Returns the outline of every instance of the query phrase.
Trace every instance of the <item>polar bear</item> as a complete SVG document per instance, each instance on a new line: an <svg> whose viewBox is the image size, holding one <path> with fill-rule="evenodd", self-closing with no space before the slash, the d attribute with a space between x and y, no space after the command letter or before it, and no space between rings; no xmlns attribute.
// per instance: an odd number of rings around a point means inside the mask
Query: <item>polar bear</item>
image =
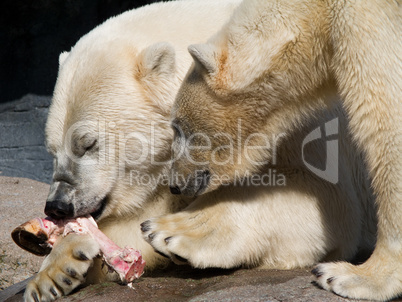
<svg viewBox="0 0 402 302"><path fill-rule="evenodd" d="M378 239L375 251L364 264L357 266L344 262L320 264L313 271L319 284L324 288L345 297L383 300L390 299L402 293L402 104L402 8L401 1L385 1L297 0L293 1L245 0L235 12L228 23L205 44L189 46L189 50L195 61L181 87L173 109L173 123L178 130L173 145L173 150L184 144L195 133L210 133L224 131L236 138L236 122L242 121L242 136L237 139L243 139L257 131L271 135L296 132L319 110L332 104L330 95L340 94L350 122L350 130L357 145L364 152L378 207ZM219 187L218 183L207 182L212 178L226 176L231 182L248 171L260 169L258 162L262 159L271 160L273 155L269 148L248 152L249 160L245 158L245 148L236 149L237 153L231 155L229 148L220 150L220 157L231 156L235 158L232 165L220 165L212 161L214 146L206 148L200 140L193 140L189 156L181 158L173 163L173 174L181 173L191 181L185 183L178 178L174 178L174 192L192 196L209 192ZM344 212L345 218L353 214ZM358 190L356 197L363 197ZM261 137L259 145L265 145ZM217 140L216 145L223 144ZM197 177L203 180L196 182Z"/></svg>
<svg viewBox="0 0 402 302"><path fill-rule="evenodd" d="M131 246L141 250L147 265L148 270L167 262L165 258L156 253L142 238L139 224L152 216L176 211L188 204L189 200L171 195L165 183L172 137L169 120L170 110L180 84L192 60L186 49L189 43L201 43L226 22L241 0L207 1L192 1L188 0L154 4L113 17L80 39L71 51L62 53L59 60L60 67L46 126L46 140L47 148L54 158L54 174L45 210L46 215L58 218L92 214L97 220L99 227L118 244ZM93 263L92 259L98 250L97 244L87 236L68 236L56 245L52 252L45 260L40 271L28 285L25 294L25 301L51 301L63 294L67 294L84 281L86 272ZM96 263L88 273L87 282L97 282L106 278L113 279L113 275L106 275L101 271L100 263Z"/></svg>

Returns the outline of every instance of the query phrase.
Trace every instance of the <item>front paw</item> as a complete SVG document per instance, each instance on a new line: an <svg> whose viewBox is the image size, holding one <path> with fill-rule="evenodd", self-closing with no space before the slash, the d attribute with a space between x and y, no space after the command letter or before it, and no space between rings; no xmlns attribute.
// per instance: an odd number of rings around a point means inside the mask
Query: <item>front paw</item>
<svg viewBox="0 0 402 302"><path fill-rule="evenodd" d="M180 236L184 235L176 233L172 230L162 229L158 223L158 219L153 219L145 221L141 225L141 230L143 234L143 238L152 246L157 253L167 258L170 258L174 263L179 264L187 264L188 260L182 256L176 253L172 250L173 246L173 240L180 240ZM181 248L181 253L183 253L185 249Z"/></svg>
<svg viewBox="0 0 402 302"><path fill-rule="evenodd" d="M169 258L177 264L189 264L195 268L218 267L226 268L231 266L231 257L221 257L221 255L227 255L233 252L228 246L229 242L232 242L232 236L223 223L219 224L221 228L217 228L216 218L213 213L209 213L206 211L183 211L183 212L172 214L151 219L142 223L141 227L143 238L159 253Z"/></svg>
<svg viewBox="0 0 402 302"><path fill-rule="evenodd" d="M37 302L42 301L53 301L59 297L68 294L77 287L85 282L86 273L93 263L93 259L99 254L99 246L93 238L89 235L84 235L70 234L64 238L60 239L55 245L51 253L45 259L39 273L35 276L33 280L28 283L24 296L24 300Z"/></svg>

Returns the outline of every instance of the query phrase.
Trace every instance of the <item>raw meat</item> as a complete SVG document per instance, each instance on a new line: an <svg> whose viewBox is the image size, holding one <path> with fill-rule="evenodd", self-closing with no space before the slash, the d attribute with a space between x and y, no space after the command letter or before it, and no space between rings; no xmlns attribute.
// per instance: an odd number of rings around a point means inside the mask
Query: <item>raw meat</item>
<svg viewBox="0 0 402 302"><path fill-rule="evenodd" d="M120 248L103 233L98 228L96 223L92 217L81 217L76 219L62 220L54 220L50 218L36 218L29 221L14 229L11 235L16 244L28 251L37 255L45 255L49 254L54 244L59 236L65 236L70 233L85 234L89 234L98 242L103 259L109 270L117 272L122 282L127 283L131 283L134 279L139 278L142 274L145 266L145 262L142 257L139 251L128 247Z"/></svg>

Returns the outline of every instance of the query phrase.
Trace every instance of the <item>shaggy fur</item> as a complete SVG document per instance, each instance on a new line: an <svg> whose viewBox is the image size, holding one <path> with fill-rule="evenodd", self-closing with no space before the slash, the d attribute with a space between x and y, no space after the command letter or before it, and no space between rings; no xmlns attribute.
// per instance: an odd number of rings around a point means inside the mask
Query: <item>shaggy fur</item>
<svg viewBox="0 0 402 302"><path fill-rule="evenodd" d="M290 1L246 0L235 12L230 21L205 44L189 46L189 50L195 61L182 86L173 109L173 122L186 135L196 132L212 133L218 130L233 133L237 121L241 118L243 127L242 135L246 137L255 131L272 135L283 133L291 134L319 110L331 104L331 95L340 94L350 122L350 129L354 140L365 155L378 207L378 238L375 251L368 261L358 267L345 262L321 264L313 271L317 277L317 282L324 288L345 297L384 300L394 297L402 293L402 138L402 56L402 1L346 1L338 0L312 1L302 0ZM243 159L246 155L242 151L234 154L235 160L232 165L217 165L212 162L196 167L184 157L173 164L173 171L188 175L200 169L216 176L229 175L231 180L235 179L236 172L241 175L247 171L259 169L258 161L262 158L269 160L272 155L268 149L264 153L260 149L250 153L253 161ZM197 162L207 162L212 156L211 151L198 149L191 153ZM177 180L176 184L184 194L192 196L197 195L197 185L183 187L183 183ZM219 186L211 183L203 192L213 191ZM173 150L182 142L177 138L173 144ZM229 151L222 150L220 154L225 157ZM356 196L361 199L362 195L358 192ZM352 215L346 211L345 216Z"/></svg>

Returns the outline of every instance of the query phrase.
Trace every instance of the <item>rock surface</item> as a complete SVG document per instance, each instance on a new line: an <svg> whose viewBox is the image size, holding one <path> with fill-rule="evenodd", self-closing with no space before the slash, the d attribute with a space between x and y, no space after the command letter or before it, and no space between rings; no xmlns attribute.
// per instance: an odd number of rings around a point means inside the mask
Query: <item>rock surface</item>
<svg viewBox="0 0 402 302"><path fill-rule="evenodd" d="M307 301L320 302L335 301L339 302L348 300L336 296L328 292L319 289L311 283L311 277L308 270L280 271L272 270L239 270L235 271L215 270L196 270L175 266L162 273L143 277L133 284L133 289L126 286L110 283L105 283L88 287L81 290L72 295L58 300L64 302L75 302L79 301L92 302L149 301L170 301L174 302L185 301L197 302L206 301L277 301L302 302ZM9 302L20 301L22 294L21 293L5 301Z"/></svg>
<svg viewBox="0 0 402 302"><path fill-rule="evenodd" d="M52 173L52 158L47 152L45 146L45 137L44 130L51 98L46 96L38 96L30 94L19 100L7 103L0 104L0 175L5 176L26 177L44 182L50 182Z"/></svg>

